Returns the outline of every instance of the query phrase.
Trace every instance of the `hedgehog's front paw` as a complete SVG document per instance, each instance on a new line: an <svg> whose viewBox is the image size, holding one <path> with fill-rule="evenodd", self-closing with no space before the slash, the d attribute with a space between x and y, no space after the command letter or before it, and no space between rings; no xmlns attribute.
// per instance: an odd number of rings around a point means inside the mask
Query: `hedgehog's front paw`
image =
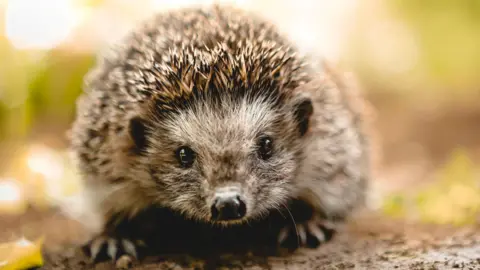
<svg viewBox="0 0 480 270"><path fill-rule="evenodd" d="M128 268L131 263L138 258L139 248L145 245L141 240L134 241L126 238L113 237L102 235L98 235L100 236L95 237L83 247L84 252L88 255L93 262L97 262L106 259L110 259L116 263L118 268Z"/></svg>
<svg viewBox="0 0 480 270"><path fill-rule="evenodd" d="M336 231L333 225L317 217L315 217L300 223L296 223L290 224L281 229L278 236L278 244L283 247L295 249L301 247L313 248L317 248L319 245L328 241L333 237Z"/></svg>

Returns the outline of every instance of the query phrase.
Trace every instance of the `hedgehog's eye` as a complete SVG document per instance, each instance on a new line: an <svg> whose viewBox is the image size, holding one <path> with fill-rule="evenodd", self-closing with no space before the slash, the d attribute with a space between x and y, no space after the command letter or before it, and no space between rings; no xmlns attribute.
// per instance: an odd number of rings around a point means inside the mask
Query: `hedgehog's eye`
<svg viewBox="0 0 480 270"><path fill-rule="evenodd" d="M258 142L258 153L260 158L264 160L266 160L270 158L272 156L273 152L273 139L267 136L263 136L265 137L261 137Z"/></svg>
<svg viewBox="0 0 480 270"><path fill-rule="evenodd" d="M181 166L185 168L188 168L192 166L194 162L196 155L195 153L190 147L186 146L182 146L176 150L176 156Z"/></svg>

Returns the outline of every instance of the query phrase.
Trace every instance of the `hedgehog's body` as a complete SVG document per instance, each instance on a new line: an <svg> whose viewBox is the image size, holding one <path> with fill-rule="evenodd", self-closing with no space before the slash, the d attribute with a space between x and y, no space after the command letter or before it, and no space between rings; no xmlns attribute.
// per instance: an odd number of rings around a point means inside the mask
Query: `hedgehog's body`
<svg viewBox="0 0 480 270"><path fill-rule="evenodd" d="M323 241L322 221L346 217L354 207L362 203L368 171L365 141L357 123L357 117L349 108L344 97L333 81L313 71L306 60L296 56L292 45L269 24L240 11L226 8L192 9L160 15L150 20L126 39L109 56L105 56L88 77L85 91L78 103L78 117L72 129L72 146L94 203L104 218L104 235L113 238L122 237L115 229L116 222L134 218L142 211L153 206L171 209L187 218L206 223L236 226L244 221L259 220L278 210L285 210L293 199L304 202L313 210L313 215L297 225L302 244L307 233ZM101 240L92 243L92 251L96 256ZM125 241L124 250L128 252L132 247ZM287 235L281 232L279 238L283 241Z"/></svg>

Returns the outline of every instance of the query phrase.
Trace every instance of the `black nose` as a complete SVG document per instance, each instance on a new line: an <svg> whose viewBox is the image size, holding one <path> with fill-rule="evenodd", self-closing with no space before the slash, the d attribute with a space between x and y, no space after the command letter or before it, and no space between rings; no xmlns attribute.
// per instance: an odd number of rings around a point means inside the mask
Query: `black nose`
<svg viewBox="0 0 480 270"><path fill-rule="evenodd" d="M217 195L211 208L212 219L222 221L240 219L244 217L246 213L246 206L242 198L238 195Z"/></svg>

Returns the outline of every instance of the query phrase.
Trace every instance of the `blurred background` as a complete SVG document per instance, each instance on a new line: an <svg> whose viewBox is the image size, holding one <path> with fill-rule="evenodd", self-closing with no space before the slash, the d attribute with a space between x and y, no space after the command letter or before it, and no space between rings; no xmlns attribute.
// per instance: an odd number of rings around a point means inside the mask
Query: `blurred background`
<svg viewBox="0 0 480 270"><path fill-rule="evenodd" d="M83 76L94 63L95 52L117 40L136 23L156 12L184 6L216 3L231 3L255 11L273 21L307 53L326 58L348 71L355 73L375 111L374 125L376 129L375 150L377 154L370 206L388 215L424 222L462 224L479 222L480 200L480 36L480 1L419 0L297 0L293 1L253 0L229 1L153 0L0 0L0 213L23 214L28 208L45 209L64 206L73 215L80 211L82 183L69 160L65 133L75 116L75 99L82 90Z"/></svg>

